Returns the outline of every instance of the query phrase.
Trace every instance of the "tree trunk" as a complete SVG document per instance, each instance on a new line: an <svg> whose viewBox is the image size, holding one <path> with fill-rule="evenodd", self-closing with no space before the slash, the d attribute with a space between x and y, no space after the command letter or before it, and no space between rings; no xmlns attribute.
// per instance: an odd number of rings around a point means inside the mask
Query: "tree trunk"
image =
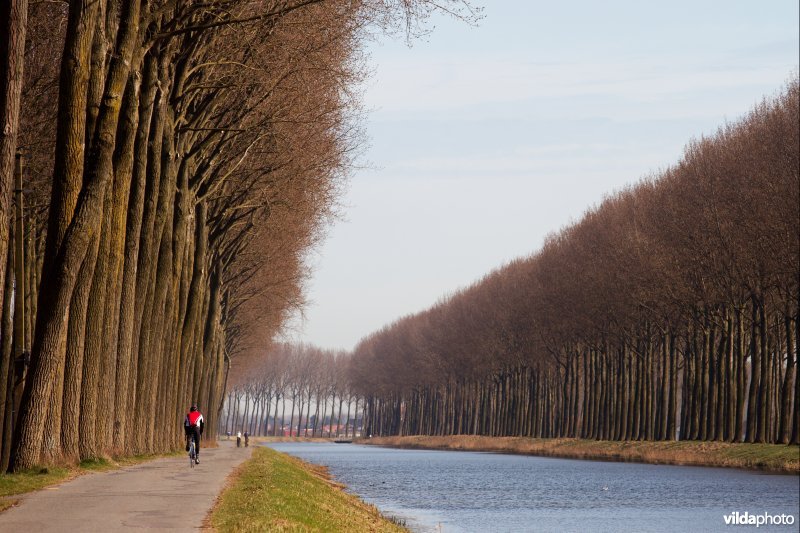
<svg viewBox="0 0 800 533"><path fill-rule="evenodd" d="M24 78L25 47L27 27L28 7L28 0L8 0L0 3L0 288L6 287L6 281L10 238L11 198L16 168L21 166L21 154L17 152L21 96ZM0 401L5 407L6 403L5 394L8 390L8 385L0 385ZM0 308L5 310L4 299L10 297L11 291L5 290L0 296ZM10 352L9 359L0 361L0 367L5 364L10 366ZM0 381L6 382L6 373L0 373ZM23 235L18 235L16 239L22 239ZM4 409L0 414L3 418Z"/></svg>

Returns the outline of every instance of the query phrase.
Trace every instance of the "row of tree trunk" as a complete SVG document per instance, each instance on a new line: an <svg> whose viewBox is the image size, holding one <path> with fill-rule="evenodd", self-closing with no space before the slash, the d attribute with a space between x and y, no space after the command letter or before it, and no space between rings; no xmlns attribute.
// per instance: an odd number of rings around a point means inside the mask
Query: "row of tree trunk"
<svg viewBox="0 0 800 533"><path fill-rule="evenodd" d="M289 315L302 305L306 254L328 222L360 139L360 104L352 87L366 75L361 48L369 34L398 25L412 32L436 10L472 21L471 7L463 1L342 2L334 0L235 0L208 3L185 0L72 0L66 3L13 0L0 3L0 438L0 469L25 469L40 463L68 463L96 457L167 451L181 444L183 412L196 402L207 418L210 438L215 436L231 357L262 355Z"/></svg>
<svg viewBox="0 0 800 533"><path fill-rule="evenodd" d="M209 253L204 203L189 190L184 161L177 152L176 143L187 142L176 129L182 104L176 102L176 85L181 85L181 40L155 45L144 36L142 2L70 2L59 86L54 174L43 239L35 233L36 216L17 205L17 217L25 218L24 231L12 236L18 245L8 247L7 265L23 269L22 283L6 284L5 301L25 302L26 313L4 306L3 345L2 365L5 397L2 446L3 468L22 469L41 463L67 463L95 457L162 451L174 448L181 438L180 425L189 402L220 406L224 378L223 339L220 315L219 264Z"/></svg>
<svg viewBox="0 0 800 533"><path fill-rule="evenodd" d="M557 363L511 368L479 381L451 380L440 386L415 388L408 393L369 397L366 401L365 433L379 435L441 435L464 434L496 436L561 437L612 440L691 440L798 444L798 424L800 417L798 386L798 321L786 315L765 313L763 303L755 299L739 307L698 313L698 320L682 331L653 332L649 323L640 335L616 344L607 342L595 347L575 346L559 355Z"/></svg>
<svg viewBox="0 0 800 533"><path fill-rule="evenodd" d="M251 436L270 436L343 437L348 438L360 433L360 410L364 403L359 397L330 395L299 398L297 404L279 396L272 396L251 391L249 387L237 388L228 392L220 419L220 432L231 433L247 431ZM288 404L289 418L286 418Z"/></svg>
<svg viewBox="0 0 800 533"><path fill-rule="evenodd" d="M45 367L41 358L44 347L38 347L39 358L31 360L31 347L37 336L37 307L54 303L41 298L45 239L38 238L33 218L20 215L19 231L11 231L6 257L7 271L2 326L2 355L0 359L0 424L2 468L8 468L14 446L13 429L34 415L40 421L27 432L17 435L17 445L25 441L23 464L68 462L100 456L155 452L173 448L182 437L179 430L186 407L193 400L204 406L220 405L225 374L222 332L219 313L221 295L217 269L208 255L202 204L192 214L175 209L168 187L147 185L146 160L154 155L146 149L153 116L132 116L139 105L125 100L129 123L139 124L135 133L142 141L136 152L141 159L130 203L126 201L131 190L109 190L103 204L104 225L83 259L71 298L62 310L64 323L56 342L46 354L55 360ZM47 394L32 389L35 378L43 379L49 371ZM213 421L217 409L209 409Z"/></svg>
<svg viewBox="0 0 800 533"><path fill-rule="evenodd" d="M798 443L798 330L800 318L800 84L795 76L777 96L763 101L741 120L725 125L712 136L690 142L681 160L666 170L607 198L579 221L550 236L538 252L505 265L425 311L402 318L365 338L354 350L350 385L367 399L368 431L379 434L449 434L522 435L622 440L664 440L685 439L779 443Z"/></svg>

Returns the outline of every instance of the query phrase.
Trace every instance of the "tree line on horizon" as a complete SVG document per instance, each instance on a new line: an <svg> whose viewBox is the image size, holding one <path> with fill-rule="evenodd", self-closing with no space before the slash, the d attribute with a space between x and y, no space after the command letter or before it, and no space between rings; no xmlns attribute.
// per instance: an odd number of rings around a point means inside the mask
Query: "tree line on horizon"
<svg viewBox="0 0 800 533"><path fill-rule="evenodd" d="M353 437L360 426L363 401L354 391L348 380L350 356L348 352L327 350L309 344L275 343L267 352L266 356L238 369L231 377L231 382L219 422L221 432L247 432L251 435L274 436Z"/></svg>
<svg viewBox="0 0 800 533"><path fill-rule="evenodd" d="M798 80L794 77L778 95L763 101L741 120L721 126L715 134L689 142L680 162L604 199L578 221L549 236L539 251L495 270L471 286L452 294L427 310L400 319L361 340L349 362L351 385L365 401L365 433L376 435L467 435L561 437L612 440L690 440L797 444L800 407L798 368L800 325L800 160Z"/></svg>
<svg viewBox="0 0 800 533"><path fill-rule="evenodd" d="M199 404L209 420L210 438L214 436L231 362L268 343L303 301L304 257L334 213L337 196L360 143L358 83L365 77L363 44L378 32L420 33L429 14L440 9L471 20L476 15L463 0L214 0L72 0L68 2L7 1L0 6L0 350L0 471L101 457L169 451L181 445L183 415L190 402Z"/></svg>

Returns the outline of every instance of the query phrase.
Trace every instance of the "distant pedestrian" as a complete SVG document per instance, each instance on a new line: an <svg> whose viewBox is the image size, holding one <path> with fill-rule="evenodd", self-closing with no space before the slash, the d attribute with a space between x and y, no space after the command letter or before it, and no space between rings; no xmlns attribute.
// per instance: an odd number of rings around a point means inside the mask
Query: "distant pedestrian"
<svg viewBox="0 0 800 533"><path fill-rule="evenodd" d="M237 447L241 447L242 433L240 430L238 433L237 431Z"/></svg>
<svg viewBox="0 0 800 533"><path fill-rule="evenodd" d="M249 436L248 432L244 432L245 447L248 447L249 445Z"/></svg>

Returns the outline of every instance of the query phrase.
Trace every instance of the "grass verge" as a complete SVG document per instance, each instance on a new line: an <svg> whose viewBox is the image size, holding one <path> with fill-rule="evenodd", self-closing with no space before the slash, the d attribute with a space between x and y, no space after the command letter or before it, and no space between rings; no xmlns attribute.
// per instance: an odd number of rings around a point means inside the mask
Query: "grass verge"
<svg viewBox="0 0 800 533"><path fill-rule="evenodd" d="M38 468L21 471L13 474L4 474L0 475L0 497L15 495L33 491L61 482L81 473L82 471L80 467L73 468L51 467L45 468Z"/></svg>
<svg viewBox="0 0 800 533"><path fill-rule="evenodd" d="M689 441L650 442L630 441L601 441L577 439L538 439L519 437L494 437L455 435L445 436L377 437L357 441L361 443L404 448L438 449L510 453L582 459L638 462L656 464L729 467L760 470L770 472L800 474L800 447L792 445L733 443Z"/></svg>
<svg viewBox="0 0 800 533"><path fill-rule="evenodd" d="M266 447L259 447L254 450L253 457L241 465L232 476L229 486L223 491L206 521L208 526L219 532L244 531L258 532L267 531L281 532L342 531L398 532L406 530L383 517L376 508L345 492L342 486L332 481L324 468L311 465Z"/></svg>
<svg viewBox="0 0 800 533"><path fill-rule="evenodd" d="M106 459L83 460L79 465L71 467L39 467L10 474L0 474L0 512L17 504L20 500L14 496L42 489L60 483L89 472L105 471L138 464L162 457L166 457L184 453L182 451L168 454L157 454L139 455L120 458L114 460Z"/></svg>

